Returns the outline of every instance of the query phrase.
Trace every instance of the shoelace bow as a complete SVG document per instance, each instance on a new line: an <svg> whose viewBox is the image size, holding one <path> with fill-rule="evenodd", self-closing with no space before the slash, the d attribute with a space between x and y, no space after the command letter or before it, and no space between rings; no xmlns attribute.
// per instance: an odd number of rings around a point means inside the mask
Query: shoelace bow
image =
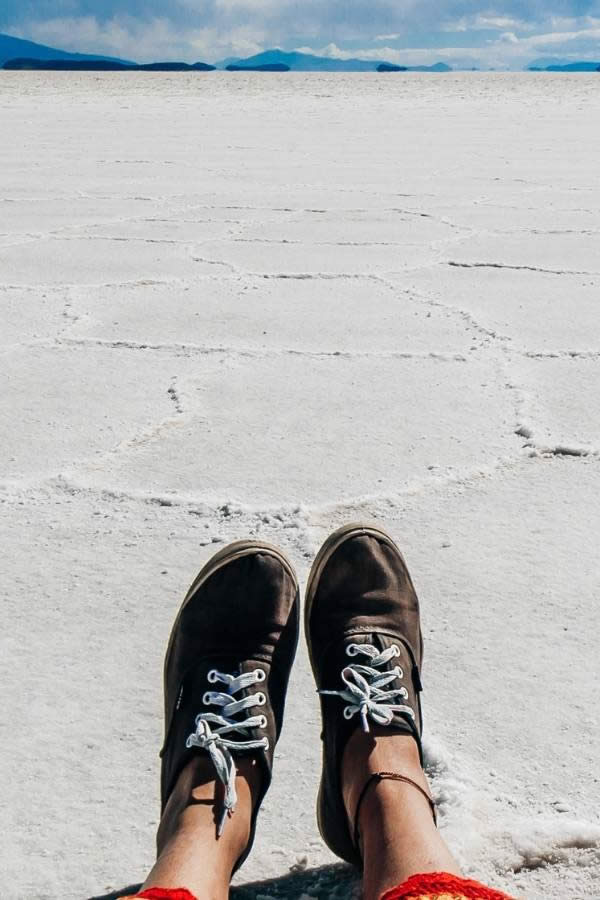
<svg viewBox="0 0 600 900"><path fill-rule="evenodd" d="M342 670L341 676L346 688L342 690L320 690L320 694L338 696L347 702L343 714L348 720L357 713L361 715L363 731L369 732L369 715L378 725L389 725L395 713L403 713L415 718L414 710L408 705L397 702L400 698L407 699L409 694L404 686L398 686L385 690L395 679L402 679L404 675L402 668L398 666L390 670L380 671L380 667L387 665L391 659L400 655L400 648L394 644L382 652L370 644L349 644L346 650L347 656L366 655L369 659L369 664L351 663Z"/></svg>
<svg viewBox="0 0 600 900"><path fill-rule="evenodd" d="M221 713L211 712L202 712L195 719L196 730L189 735L186 741L187 749L194 747L207 750L217 774L225 789L223 807L217 830L218 836L222 834L228 815L233 814L237 801L237 793L235 785L236 769L231 750L241 750L268 749L269 743L267 736L260 739L242 741L229 739L225 735L246 731L251 728L263 728L268 724L265 715L252 715L243 720L235 720L233 717L246 710L265 704L266 696L260 692L236 701L232 695L243 689L265 680L265 670L258 669L236 676L213 669L208 674L208 682L213 683L220 682L227 686L227 692L206 692L203 697L203 704L221 707Z"/></svg>

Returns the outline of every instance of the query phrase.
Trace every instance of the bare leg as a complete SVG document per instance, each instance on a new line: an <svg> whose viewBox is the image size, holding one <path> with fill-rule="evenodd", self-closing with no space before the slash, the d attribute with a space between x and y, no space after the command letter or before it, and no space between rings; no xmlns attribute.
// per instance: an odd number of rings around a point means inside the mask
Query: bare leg
<svg viewBox="0 0 600 900"><path fill-rule="evenodd" d="M241 758L236 761L238 773L236 784L238 802L234 813L228 820L222 835L218 839L214 812L216 796L220 808L221 784L215 784L213 764L204 756L197 756L182 771L167 803L157 834L158 858L142 887L186 888L201 900L225 900L229 895L229 884L233 868L246 847L249 839L252 808L252 794L257 792L260 782L260 774L253 760Z"/></svg>
<svg viewBox="0 0 600 900"><path fill-rule="evenodd" d="M413 874L436 871L443 871L459 875L460 870L435 825L426 799L411 785L396 781L385 780L373 784L365 796L360 809L359 829L364 866L363 887L365 900L378 900L384 892L400 884ZM350 823L353 828L358 800L370 774L383 771L405 775L427 789L427 780L421 768L416 742L410 736L386 734L385 729L374 728L370 734L358 729L351 737L345 749L342 765L342 776L344 800Z"/></svg>

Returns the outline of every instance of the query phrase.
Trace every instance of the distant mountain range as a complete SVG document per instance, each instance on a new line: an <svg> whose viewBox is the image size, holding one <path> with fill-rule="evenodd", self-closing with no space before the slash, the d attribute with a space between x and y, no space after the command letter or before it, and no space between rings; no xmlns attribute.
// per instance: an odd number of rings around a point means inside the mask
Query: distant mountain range
<svg viewBox="0 0 600 900"><path fill-rule="evenodd" d="M64 51L4 34L0 34L0 66L10 60L17 58L24 58L42 60L77 60L81 61L100 60L111 62L127 63L131 61L101 55L74 53Z"/></svg>
<svg viewBox="0 0 600 900"><path fill-rule="evenodd" d="M442 62L429 66L398 66L378 60L352 59L338 59L297 52L288 52L278 49L273 49L245 58L228 58L215 63L216 68L236 71L243 70L281 71L362 72L375 71L382 66L387 71L420 71L443 72L451 71L449 66ZM67 69L84 70L86 62L95 70L116 70L127 67L138 67L136 62L95 54L85 54L68 52L0 33L0 67L10 62L12 68L30 69L37 68ZM190 67L183 63L154 63L144 65L144 69L150 68L169 71L186 70ZM201 63L195 63L193 69L213 68ZM71 67L65 64L58 66L59 61L79 63ZM36 61L46 61L51 65L36 65ZM106 63L105 67L99 66L100 61Z"/></svg>
<svg viewBox="0 0 600 900"><path fill-rule="evenodd" d="M275 72L285 72L290 71L290 67L288 65L281 63L267 63L251 65L252 64L240 64L230 63L225 67L227 71L252 71Z"/></svg>
<svg viewBox="0 0 600 900"><path fill-rule="evenodd" d="M172 71L208 70L213 68L226 69L233 71L253 70L277 72L293 71L312 72L402 72L406 71L437 72L452 72L451 67L442 62L427 66L399 66L385 61L368 59L344 59L325 57L296 51L288 52L276 48L245 58L230 57L211 65L200 63L189 64L174 62L152 63L140 65L132 61L98 54L86 54L69 52L0 33L0 68L10 61L12 68L38 69L43 68L84 70L88 67L97 70L118 70L131 68L139 70ZM532 71L575 72L600 71L600 62L572 61L555 58L541 58L533 61L527 68ZM70 60L74 65L66 65Z"/></svg>
<svg viewBox="0 0 600 900"><path fill-rule="evenodd" d="M563 64L551 64L544 67L532 65L528 67L529 71L560 72L591 72L600 71L600 62L586 62L582 61Z"/></svg>
<svg viewBox="0 0 600 900"><path fill-rule="evenodd" d="M382 64L382 60L350 59L344 59L325 57L293 51L287 52L280 49L271 49L246 58L228 58L215 63L217 68L226 68L233 65L239 68L247 68L268 65L286 65L293 71L352 72L360 72L375 71ZM439 62L431 66L403 66L400 70L415 71L449 72L451 68L444 63ZM391 67L391 63L386 64Z"/></svg>
<svg viewBox="0 0 600 900"><path fill-rule="evenodd" d="M197 71L213 71L216 67L203 63L188 64L179 62L159 62L140 65L109 60L92 58L84 60L78 59L44 59L17 58L6 61L2 67L6 70L66 71L154 71L171 72L184 71L188 72Z"/></svg>
<svg viewBox="0 0 600 900"><path fill-rule="evenodd" d="M527 69L537 71L595 71L600 65L600 61L596 62L591 61L574 61L569 59L557 57L541 57L530 62Z"/></svg>

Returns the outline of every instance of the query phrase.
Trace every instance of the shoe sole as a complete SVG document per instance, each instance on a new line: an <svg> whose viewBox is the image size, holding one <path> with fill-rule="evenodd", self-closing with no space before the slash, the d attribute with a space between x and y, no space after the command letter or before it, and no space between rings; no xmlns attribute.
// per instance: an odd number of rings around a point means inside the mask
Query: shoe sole
<svg viewBox="0 0 600 900"><path fill-rule="evenodd" d="M180 618L186 606L205 582L220 569L234 560L257 553L264 553L273 556L281 563L291 576L296 589L297 599L299 594L299 585L296 573L290 561L279 548L266 542L246 539L233 542L220 550L211 557L200 571L192 583L186 594L175 619L171 632L165 656L163 682L164 680L164 695L166 699L166 674L175 635L179 624Z"/></svg>

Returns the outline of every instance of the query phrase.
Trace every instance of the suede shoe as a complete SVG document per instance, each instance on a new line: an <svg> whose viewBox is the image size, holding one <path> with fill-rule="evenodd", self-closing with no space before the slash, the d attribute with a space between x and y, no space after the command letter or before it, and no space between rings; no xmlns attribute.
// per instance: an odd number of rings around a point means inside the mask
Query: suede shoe
<svg viewBox="0 0 600 900"><path fill-rule="evenodd" d="M350 524L336 531L326 540L316 557L309 575L306 592L305 627L311 663L321 701L322 720L323 766L317 809L320 832L328 847L342 859L360 866L361 860L358 844L358 807L354 823L350 824L342 796L341 771L343 753L348 740L358 726L369 732L371 722L387 728L390 733L412 734L417 744L422 765L420 694L421 690L420 669L423 649L417 596L404 560L391 537L379 528L360 524ZM374 778L388 777L406 781L411 780L392 773L378 773ZM361 801L370 782L369 778L361 795Z"/></svg>
<svg viewBox="0 0 600 900"><path fill-rule="evenodd" d="M223 808L217 811L217 829L219 836L236 806L235 755L252 755L257 759L262 774L260 795L255 797L249 843L236 868L245 860L253 843L258 811L271 780L274 750L281 731L287 684L297 645L299 629L299 587L292 565L277 548L261 542L246 540L236 542L222 549L208 561L190 587L172 629L164 664L165 737L161 755L161 799L163 811L179 774L194 754L207 753L224 788Z"/></svg>

